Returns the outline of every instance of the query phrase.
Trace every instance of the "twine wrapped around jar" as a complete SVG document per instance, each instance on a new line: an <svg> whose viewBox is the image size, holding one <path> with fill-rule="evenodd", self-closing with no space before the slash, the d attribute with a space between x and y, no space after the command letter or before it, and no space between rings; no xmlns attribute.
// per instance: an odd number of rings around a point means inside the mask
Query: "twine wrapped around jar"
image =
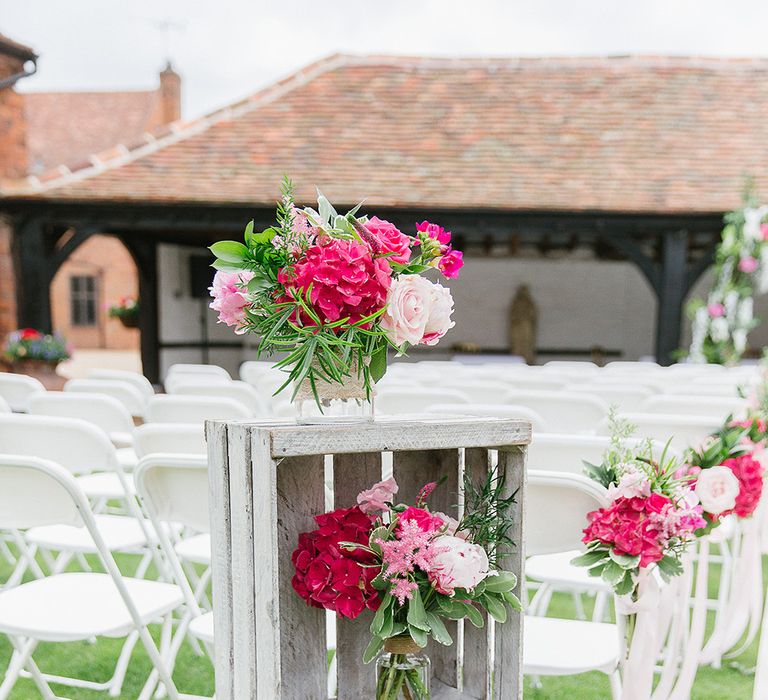
<svg viewBox="0 0 768 700"><path fill-rule="evenodd" d="M363 372L358 373L358 359L353 359L350 365L350 375L344 377L343 383L326 381L322 379L315 379L315 387L320 401L343 400L367 400ZM303 401L314 400L314 396L309 379L303 379L294 401ZM367 365L369 361L367 357L365 361Z"/></svg>
<svg viewBox="0 0 768 700"><path fill-rule="evenodd" d="M400 636L391 637L385 640L384 647L384 652L392 654L417 654L422 651L410 635L398 635Z"/></svg>

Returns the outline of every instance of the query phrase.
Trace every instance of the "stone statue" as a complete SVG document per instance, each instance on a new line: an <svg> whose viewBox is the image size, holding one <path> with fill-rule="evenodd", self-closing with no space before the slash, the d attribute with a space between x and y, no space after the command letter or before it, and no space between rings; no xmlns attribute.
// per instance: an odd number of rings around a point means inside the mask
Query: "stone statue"
<svg viewBox="0 0 768 700"><path fill-rule="evenodd" d="M509 339L509 346L512 353L523 357L528 364L534 364L536 355L536 343L538 311L530 292L528 285L518 285L510 310L508 335Z"/></svg>

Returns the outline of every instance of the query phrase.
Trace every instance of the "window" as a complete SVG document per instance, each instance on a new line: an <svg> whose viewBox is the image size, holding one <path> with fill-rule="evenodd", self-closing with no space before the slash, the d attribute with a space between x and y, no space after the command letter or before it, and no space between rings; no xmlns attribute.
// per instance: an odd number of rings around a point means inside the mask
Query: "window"
<svg viewBox="0 0 768 700"><path fill-rule="evenodd" d="M97 325L97 281L95 277L91 276L72 276L70 279L70 298L71 320L72 324L76 326L93 326Z"/></svg>

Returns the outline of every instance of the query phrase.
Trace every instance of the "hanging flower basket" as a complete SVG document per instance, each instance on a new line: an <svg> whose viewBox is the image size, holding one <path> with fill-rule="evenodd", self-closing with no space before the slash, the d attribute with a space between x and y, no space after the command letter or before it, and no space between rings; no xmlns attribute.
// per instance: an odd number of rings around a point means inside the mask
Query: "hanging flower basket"
<svg viewBox="0 0 768 700"><path fill-rule="evenodd" d="M139 309L140 311L139 301L131 297L122 297L117 304L110 306L108 310L108 314L110 318L117 318L125 328L139 328Z"/></svg>

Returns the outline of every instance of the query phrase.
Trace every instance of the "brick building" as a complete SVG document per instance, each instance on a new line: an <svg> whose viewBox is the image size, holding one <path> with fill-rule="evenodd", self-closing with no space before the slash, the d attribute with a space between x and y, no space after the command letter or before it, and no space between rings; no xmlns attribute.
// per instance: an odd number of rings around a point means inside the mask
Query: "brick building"
<svg viewBox="0 0 768 700"><path fill-rule="evenodd" d="M0 179L34 176L54 168L62 172L92 163L95 154L108 152L118 144L134 142L145 134L180 118L181 79L169 65L160 73L158 87L152 90L80 92L19 92L11 82L3 86L2 79L14 75L23 77L23 63L37 58L32 50L0 35ZM137 270L132 256L117 238L96 233L75 249L58 270L51 283L51 307L53 327L79 348L135 349L139 344L138 330L125 328L118 320L108 318L107 307L122 297L138 295ZM0 222L0 337L17 326L10 230Z"/></svg>

